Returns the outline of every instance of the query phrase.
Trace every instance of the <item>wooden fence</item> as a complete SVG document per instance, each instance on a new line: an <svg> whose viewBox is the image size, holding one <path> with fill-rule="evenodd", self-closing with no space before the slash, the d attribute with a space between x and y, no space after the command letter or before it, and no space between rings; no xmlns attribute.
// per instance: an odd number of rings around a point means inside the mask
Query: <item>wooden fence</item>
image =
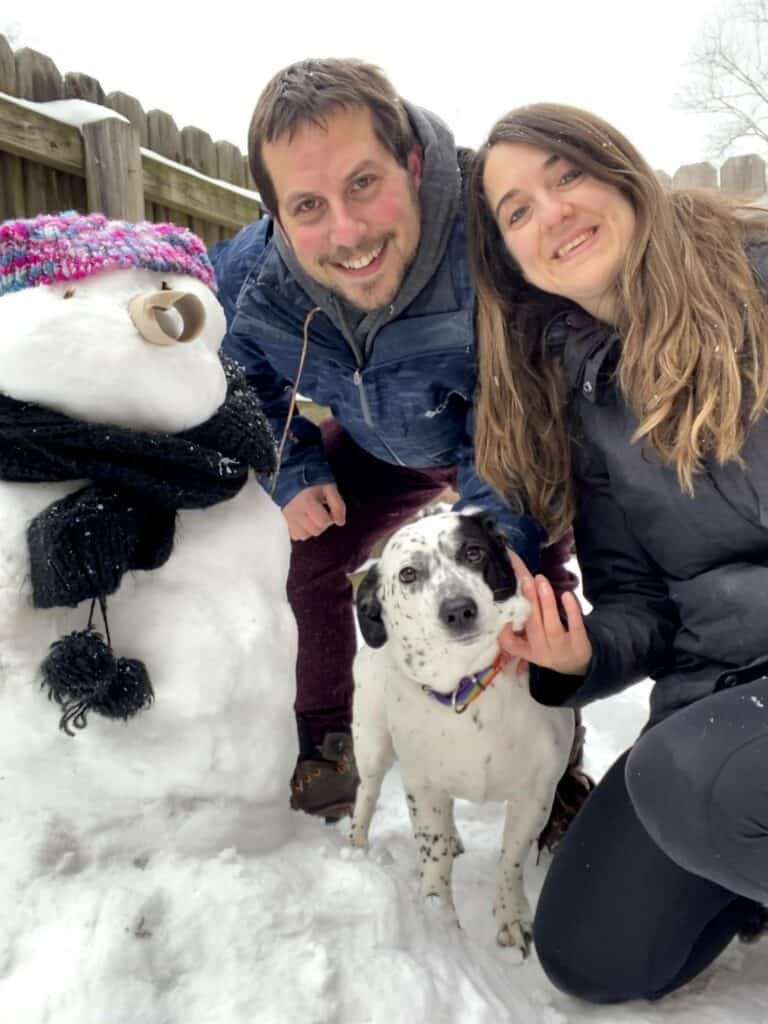
<svg viewBox="0 0 768 1024"><path fill-rule="evenodd" d="M752 202L763 200L768 190L766 186L766 162L756 154L730 157L718 168L707 162L701 162L683 165L671 176L663 171L656 171L657 175L667 184L677 188L695 187L719 190L736 199Z"/></svg>
<svg viewBox="0 0 768 1024"><path fill-rule="evenodd" d="M61 74L51 58L28 48L14 51L0 34L0 136L0 220L75 209L84 212L100 211L111 217L133 220L169 221L192 228L209 245L231 236L262 213L245 157L233 143L222 141L214 142L208 133L190 125L179 130L171 114L156 109L145 113L138 99L119 91L106 94L97 80L83 73ZM84 124L79 128L49 115L44 105L51 100L82 99L106 108L104 119Z"/></svg>

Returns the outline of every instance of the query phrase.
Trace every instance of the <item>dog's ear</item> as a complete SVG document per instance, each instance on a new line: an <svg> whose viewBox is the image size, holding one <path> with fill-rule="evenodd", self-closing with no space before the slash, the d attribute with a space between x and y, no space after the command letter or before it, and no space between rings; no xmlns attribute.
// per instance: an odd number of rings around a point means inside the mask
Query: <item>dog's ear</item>
<svg viewBox="0 0 768 1024"><path fill-rule="evenodd" d="M378 594L380 582L380 576L378 566L374 565L369 571L358 586L356 597L356 607L359 626L365 642L372 648L379 648L387 641L387 633L385 625L382 619L382 607Z"/></svg>
<svg viewBox="0 0 768 1024"><path fill-rule="evenodd" d="M469 518L473 519L489 536L495 539L502 539L497 523L497 518L492 512L480 510L467 513Z"/></svg>

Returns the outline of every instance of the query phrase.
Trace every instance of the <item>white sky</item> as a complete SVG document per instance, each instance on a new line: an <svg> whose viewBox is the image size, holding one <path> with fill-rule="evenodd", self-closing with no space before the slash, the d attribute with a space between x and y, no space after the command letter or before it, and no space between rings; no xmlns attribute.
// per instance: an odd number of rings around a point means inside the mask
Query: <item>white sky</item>
<svg viewBox="0 0 768 1024"><path fill-rule="evenodd" d="M654 167L673 172L679 165L707 158L708 118L680 110L674 99L689 78L688 59L703 25L724 0L546 0L542 3L487 2L437 3L432 0L386 0L377 4L314 0L278 0L265 4L216 0L187 7L173 2L134 0L124 6L100 2L36 0L27 16L18 4L11 16L0 16L0 32L12 33L14 47L29 45L51 56L61 71L84 71L98 78L106 91L120 90L138 97L146 111L156 106L172 114L180 128L189 123L245 148L247 125L258 93L275 70L306 56L357 56L380 64L403 96L437 112L450 124L461 144L478 145L497 116L513 106L540 100L565 102L591 109L611 121L635 143Z"/></svg>

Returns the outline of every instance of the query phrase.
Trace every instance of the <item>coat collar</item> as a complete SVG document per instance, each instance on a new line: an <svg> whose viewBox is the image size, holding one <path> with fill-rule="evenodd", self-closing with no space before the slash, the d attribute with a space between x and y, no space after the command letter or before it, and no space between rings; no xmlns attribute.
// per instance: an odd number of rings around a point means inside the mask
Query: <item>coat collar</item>
<svg viewBox="0 0 768 1024"><path fill-rule="evenodd" d="M620 335L614 327L596 319L578 307L558 312L547 325L544 332L545 346L550 354L562 359L570 389L588 402L595 403L604 399L609 391L620 353Z"/></svg>

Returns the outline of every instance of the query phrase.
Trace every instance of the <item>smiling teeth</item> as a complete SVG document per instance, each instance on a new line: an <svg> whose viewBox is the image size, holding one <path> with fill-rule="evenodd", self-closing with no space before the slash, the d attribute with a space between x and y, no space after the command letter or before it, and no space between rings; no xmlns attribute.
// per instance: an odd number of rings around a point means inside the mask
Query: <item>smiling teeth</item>
<svg viewBox="0 0 768 1024"><path fill-rule="evenodd" d="M368 254L353 261L340 261L340 265L346 269L355 270L365 268L379 256L383 249L383 245Z"/></svg>
<svg viewBox="0 0 768 1024"><path fill-rule="evenodd" d="M562 257L587 240L593 235L595 229L591 229L584 232L557 250L555 255L558 258Z"/></svg>

